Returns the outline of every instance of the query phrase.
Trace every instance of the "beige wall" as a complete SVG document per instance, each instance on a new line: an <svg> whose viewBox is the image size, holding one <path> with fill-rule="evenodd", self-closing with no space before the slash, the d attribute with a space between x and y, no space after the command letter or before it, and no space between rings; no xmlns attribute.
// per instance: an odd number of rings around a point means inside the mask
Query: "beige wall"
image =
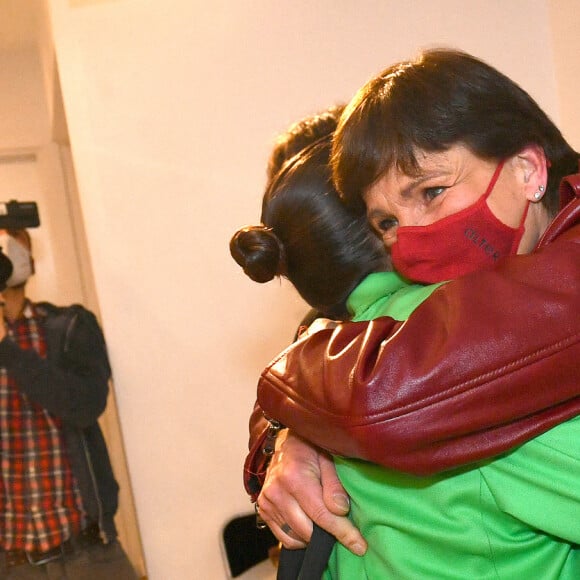
<svg viewBox="0 0 580 580"><path fill-rule="evenodd" d="M79 203L57 73L51 29L45 3L41 0L0 0L0 157L0 200L36 201L39 206L41 227L31 231L37 273L27 285L27 295L36 300L48 300L58 304L83 303L98 314L98 306ZM139 534L137 528L117 419L114 394L111 390L109 403L101 421L108 443L115 472L121 486L120 505L116 520L122 542L139 571L144 570Z"/></svg>
<svg viewBox="0 0 580 580"><path fill-rule="evenodd" d="M17 149L33 145L44 144L50 141L50 125L48 121L47 104L45 100L37 98L45 93L42 82L41 65L36 47L24 47L18 50L5 50L0 53L0 85L3 89L0 101L3 107L0 113L0 148L5 149Z"/></svg>
<svg viewBox="0 0 580 580"><path fill-rule="evenodd" d="M247 437L247 421L260 369L289 339L305 307L284 284L255 285L245 278L229 256L228 241L235 228L258 219L266 156L276 133L298 117L349 97L368 77L396 59L412 56L420 46L439 44L458 46L486 59L523 84L556 119L559 114L547 0L418 0L403 2L379 0L296 2L161 0L50 0L54 37L80 195L105 331L112 356L117 396L150 577L155 580L223 577L218 541L220 527L232 515L251 508L241 485L241 468Z"/></svg>
<svg viewBox="0 0 580 580"><path fill-rule="evenodd" d="M556 92L560 106L560 113L561 127L563 132L577 150L580 150L580 109L578 105L580 98L580 0L550 0L550 10L552 34L552 45L556 78Z"/></svg>

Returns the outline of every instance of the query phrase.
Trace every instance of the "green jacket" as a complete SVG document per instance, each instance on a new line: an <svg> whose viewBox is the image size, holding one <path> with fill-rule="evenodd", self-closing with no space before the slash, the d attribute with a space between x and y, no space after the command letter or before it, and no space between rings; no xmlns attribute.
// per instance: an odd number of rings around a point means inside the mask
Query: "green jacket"
<svg viewBox="0 0 580 580"><path fill-rule="evenodd" d="M362 461L336 457L335 461L340 479L351 497L351 517L368 542L369 548L364 557L355 556L339 544L335 546L324 578L406 580L484 579L569 580L580 578L580 444L580 417L555 427L501 458L480 463L476 467L423 478L404 474ZM409 286L394 273L377 273L366 278L349 298L349 306L357 321L383 315L403 320L433 291L433 287Z"/></svg>

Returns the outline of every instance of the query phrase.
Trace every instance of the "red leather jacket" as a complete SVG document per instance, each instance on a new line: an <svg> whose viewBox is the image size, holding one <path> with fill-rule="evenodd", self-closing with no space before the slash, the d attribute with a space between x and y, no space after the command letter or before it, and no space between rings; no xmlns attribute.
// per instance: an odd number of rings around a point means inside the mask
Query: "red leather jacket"
<svg viewBox="0 0 580 580"><path fill-rule="evenodd" d="M250 422L250 451L245 464L245 486L254 499L262 484L268 459L261 453L268 427L261 410L313 443L333 453L363 459L409 473L427 475L501 454L580 412L580 174L568 177L572 200L558 214L532 253L509 258L492 271L478 272L442 286L403 323L384 317L370 322L344 323L334 330L324 330L291 345L266 368L258 384L258 401Z"/></svg>

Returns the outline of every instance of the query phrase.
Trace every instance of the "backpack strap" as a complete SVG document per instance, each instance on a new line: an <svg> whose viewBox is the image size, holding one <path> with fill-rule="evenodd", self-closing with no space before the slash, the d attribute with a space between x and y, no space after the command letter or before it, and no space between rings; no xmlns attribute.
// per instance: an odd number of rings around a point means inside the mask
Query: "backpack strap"
<svg viewBox="0 0 580 580"><path fill-rule="evenodd" d="M74 322L84 308L80 305L76 304L64 307L57 306L48 302L35 303L35 306L44 319L45 334L48 359L56 362L57 365L61 366L63 362L63 357L67 349L70 332L74 325Z"/></svg>

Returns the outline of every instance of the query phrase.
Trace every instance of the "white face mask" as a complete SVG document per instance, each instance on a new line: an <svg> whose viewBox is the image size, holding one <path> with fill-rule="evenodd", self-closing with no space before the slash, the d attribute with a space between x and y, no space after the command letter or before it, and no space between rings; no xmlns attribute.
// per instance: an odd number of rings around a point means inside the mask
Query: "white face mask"
<svg viewBox="0 0 580 580"><path fill-rule="evenodd" d="M11 261L13 268L12 274L6 283L6 287L12 287L20 285L27 281L32 274L32 264L30 251L12 237L6 233L0 233L0 247L5 255Z"/></svg>

